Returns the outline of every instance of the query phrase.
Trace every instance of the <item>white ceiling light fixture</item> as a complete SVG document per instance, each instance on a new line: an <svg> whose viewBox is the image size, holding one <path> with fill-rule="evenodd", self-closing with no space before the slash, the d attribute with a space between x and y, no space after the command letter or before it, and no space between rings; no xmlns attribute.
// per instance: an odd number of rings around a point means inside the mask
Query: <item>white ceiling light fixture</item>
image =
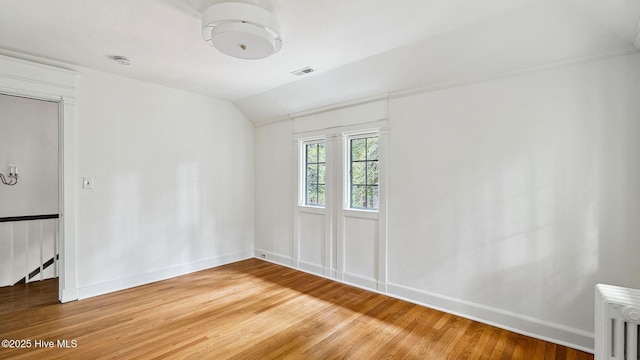
<svg viewBox="0 0 640 360"><path fill-rule="evenodd" d="M280 50L282 46L279 24L274 14L267 9L251 4L236 2L223 2L214 5L205 10L202 20L202 33L205 41L220 51L230 56L242 59L262 59L274 54Z"/></svg>

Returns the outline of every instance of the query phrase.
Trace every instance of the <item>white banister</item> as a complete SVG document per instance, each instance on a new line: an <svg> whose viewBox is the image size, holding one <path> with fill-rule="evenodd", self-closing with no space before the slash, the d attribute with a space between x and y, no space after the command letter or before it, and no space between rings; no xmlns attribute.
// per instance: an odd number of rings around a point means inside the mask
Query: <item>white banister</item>
<svg viewBox="0 0 640 360"><path fill-rule="evenodd" d="M58 277L57 261L58 257L57 253L58 243L58 214L50 215L27 216L4 218L0 218L0 286L11 286L21 282L29 282Z"/></svg>

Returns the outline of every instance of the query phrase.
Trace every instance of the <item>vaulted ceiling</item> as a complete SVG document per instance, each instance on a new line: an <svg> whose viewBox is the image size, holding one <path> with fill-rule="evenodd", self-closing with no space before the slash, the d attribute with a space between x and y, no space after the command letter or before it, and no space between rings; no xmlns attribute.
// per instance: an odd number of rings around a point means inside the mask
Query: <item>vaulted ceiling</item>
<svg viewBox="0 0 640 360"><path fill-rule="evenodd" d="M285 117L290 114L340 102L421 88L436 88L453 84L480 80L543 66L639 51L640 0L322 0L273 0L273 6L282 26L283 49L275 55L263 60L240 60L223 55L205 43L201 35L201 16L206 7L221 0L1 0L0 5L0 50L6 54L25 54L129 77L232 101L250 120L257 123ZM117 54L129 57L134 64L124 67L112 60ZM298 78L290 72L308 66L318 71ZM265 0L242 0L256 3Z"/></svg>

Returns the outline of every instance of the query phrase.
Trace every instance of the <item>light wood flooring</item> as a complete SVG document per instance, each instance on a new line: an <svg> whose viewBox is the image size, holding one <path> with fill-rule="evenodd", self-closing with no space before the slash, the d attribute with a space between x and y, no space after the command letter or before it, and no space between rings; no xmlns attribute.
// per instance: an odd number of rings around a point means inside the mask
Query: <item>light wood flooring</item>
<svg viewBox="0 0 640 360"><path fill-rule="evenodd" d="M29 349L0 349L0 358L67 359L156 359L179 358L210 359L505 359L576 360L593 359L592 355L483 324L342 284L256 259L251 259L155 283L63 305L57 302L57 280L50 280L0 289L0 339L20 339L32 341ZM34 348L37 340L56 341L55 348ZM68 340L66 348L57 348L57 340Z"/></svg>

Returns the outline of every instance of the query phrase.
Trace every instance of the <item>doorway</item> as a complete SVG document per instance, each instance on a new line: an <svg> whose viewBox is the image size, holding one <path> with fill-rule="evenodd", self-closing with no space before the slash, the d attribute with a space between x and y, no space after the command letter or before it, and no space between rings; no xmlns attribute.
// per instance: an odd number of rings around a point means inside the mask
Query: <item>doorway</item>
<svg viewBox="0 0 640 360"><path fill-rule="evenodd" d="M76 186L75 111L76 97L76 79L77 75L75 71L9 56L0 55L0 94L8 95L52 102L58 104L58 141L59 183L58 196L59 200L58 239L58 246L59 260L57 265L59 289L58 301L67 302L79 299L76 278L76 227L75 220Z"/></svg>
<svg viewBox="0 0 640 360"><path fill-rule="evenodd" d="M59 194L60 177L59 122L60 106L58 102L4 94L0 94L0 175L0 265L0 286L11 286L54 278L58 278L59 244L59 226L58 222L61 205Z"/></svg>

